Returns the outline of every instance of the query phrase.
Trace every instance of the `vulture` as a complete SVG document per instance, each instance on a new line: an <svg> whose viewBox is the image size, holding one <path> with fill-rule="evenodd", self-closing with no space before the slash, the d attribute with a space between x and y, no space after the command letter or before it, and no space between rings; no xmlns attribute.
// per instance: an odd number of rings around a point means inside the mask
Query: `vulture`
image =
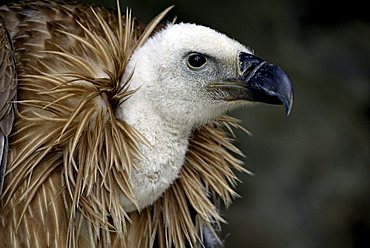
<svg viewBox="0 0 370 248"><path fill-rule="evenodd" d="M238 120L226 114L229 110L259 102L283 105L288 114L292 108L293 96L291 81L281 68L254 55L251 49L216 31L204 26L186 23L161 22L170 8L166 9L146 25L135 19L129 10L122 14L118 1L116 11L81 3L58 1L26 1L0 6L0 247L221 247L220 226L225 222L220 212L220 206L228 206L236 195L234 187L237 182L236 171L248 172L241 161L242 152L233 145L234 135L232 129L242 128Z"/></svg>

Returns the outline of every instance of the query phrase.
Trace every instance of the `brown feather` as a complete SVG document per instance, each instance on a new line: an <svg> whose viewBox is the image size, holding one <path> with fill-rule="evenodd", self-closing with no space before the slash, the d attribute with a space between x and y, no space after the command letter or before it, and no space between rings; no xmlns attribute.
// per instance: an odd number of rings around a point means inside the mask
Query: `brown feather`
<svg viewBox="0 0 370 248"><path fill-rule="evenodd" d="M207 225L212 231L215 223L218 227L224 221L209 196L214 195L222 199L227 206L236 195L233 188L237 180L233 170L245 171L240 160L233 156L242 154L231 144L232 140L222 126L241 128L235 119L225 116L211 124L194 131L181 175L159 200L140 212L126 213L118 201L121 193L135 203L135 198L132 192L130 176L135 160L139 159L138 144L146 141L139 133L126 123L115 118L115 108L134 92L127 91L127 83L120 88L120 81L132 52L146 40L169 9L161 13L144 30L131 16L131 12L127 11L125 16L96 7L55 3L50 1L15 4L0 8L0 14L6 22L15 47L19 75L18 100L18 110L11 141L9 160L1 201L2 205L0 235L0 246L5 247L50 247L185 247L186 244L195 247L201 242L201 229ZM23 9L35 11L37 15L28 15ZM194 221L191 215L191 208L197 213Z"/></svg>
<svg viewBox="0 0 370 248"><path fill-rule="evenodd" d="M15 61L13 48L11 40L4 21L0 16L0 192L2 192L3 182L5 172L7 163L9 137L13 124L15 117L15 106L14 102L16 98L17 76L15 66Z"/></svg>

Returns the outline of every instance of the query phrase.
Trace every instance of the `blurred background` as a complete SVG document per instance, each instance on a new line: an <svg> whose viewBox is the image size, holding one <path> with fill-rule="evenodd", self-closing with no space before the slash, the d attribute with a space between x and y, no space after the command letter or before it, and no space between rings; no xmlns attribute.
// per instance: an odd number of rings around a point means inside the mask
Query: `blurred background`
<svg viewBox="0 0 370 248"><path fill-rule="evenodd" d="M238 185L237 192L243 197L235 200L231 207L223 212L228 224L223 227L225 247L230 248L246 247L251 248L347 248L370 247L370 55L370 15L363 1L333 1L255 0L241 1L203 0L140 0L123 0L120 5L132 7L134 16L146 22L170 5L176 5L166 19L171 21L176 16L178 22L192 22L211 27L232 37L252 48L258 56L281 66L289 75L294 84L295 100L291 115L286 117L282 108L277 106L261 105L231 113L243 121L244 126L252 132L253 136L237 133L237 143L247 156L245 160L246 166L255 176L239 175L243 183ZM115 8L115 0L95 1L84 0Z"/></svg>

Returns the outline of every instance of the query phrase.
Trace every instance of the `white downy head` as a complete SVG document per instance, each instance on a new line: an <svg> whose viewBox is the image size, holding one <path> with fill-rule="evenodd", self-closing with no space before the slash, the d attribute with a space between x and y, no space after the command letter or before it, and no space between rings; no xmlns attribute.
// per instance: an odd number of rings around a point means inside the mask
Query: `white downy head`
<svg viewBox="0 0 370 248"><path fill-rule="evenodd" d="M174 123L180 123L188 128L204 123L217 117L236 104L222 99L222 91L219 95L209 90L208 85L230 78L235 78L238 74L238 55L241 51L251 53L248 49L236 41L207 27L193 24L171 24L148 40L145 44L134 53L128 68L128 72L133 69L134 73L130 83L130 89L139 89L129 102L144 101L146 105L151 105L156 114Z"/></svg>

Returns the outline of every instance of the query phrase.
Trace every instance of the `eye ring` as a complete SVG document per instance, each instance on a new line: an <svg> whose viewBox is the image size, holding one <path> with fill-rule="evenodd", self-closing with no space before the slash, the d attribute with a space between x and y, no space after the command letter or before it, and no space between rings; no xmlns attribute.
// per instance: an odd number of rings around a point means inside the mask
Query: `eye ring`
<svg viewBox="0 0 370 248"><path fill-rule="evenodd" d="M200 53L192 52L194 53L190 53L187 58L187 64L189 68L194 70L201 69L207 63L207 59L206 56Z"/></svg>

